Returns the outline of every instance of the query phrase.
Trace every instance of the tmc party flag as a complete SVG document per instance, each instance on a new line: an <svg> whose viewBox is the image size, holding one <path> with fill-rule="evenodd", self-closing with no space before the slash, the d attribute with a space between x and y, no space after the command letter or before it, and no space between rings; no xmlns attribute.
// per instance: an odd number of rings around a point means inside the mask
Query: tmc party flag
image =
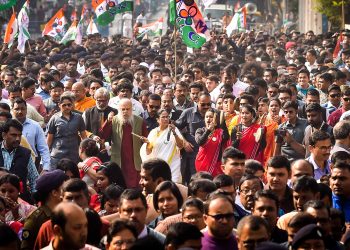
<svg viewBox="0 0 350 250"><path fill-rule="evenodd" d="M8 47L11 47L15 38L15 34L16 35L18 30L18 26L15 12L13 12L9 21L8 25L7 25L4 39L4 43L8 44Z"/></svg>
<svg viewBox="0 0 350 250"><path fill-rule="evenodd" d="M131 0L108 0L110 1L102 0L92 0L92 6L96 14L97 18L97 23L102 26L106 26L107 25L113 21L116 14L123 13L127 11L133 11L133 1Z"/></svg>
<svg viewBox="0 0 350 250"><path fill-rule="evenodd" d="M86 30L87 35L90 35L95 34L100 32L98 30L96 24L93 19L94 18L91 18L89 24L87 28L87 32Z"/></svg>
<svg viewBox="0 0 350 250"><path fill-rule="evenodd" d="M10 8L16 4L17 0L3 0L1 1L0 2L0 11L2 11Z"/></svg>
<svg viewBox="0 0 350 250"><path fill-rule="evenodd" d="M65 45L70 41L72 41L76 39L77 35L77 20L74 20L73 22L63 37L60 42L61 43Z"/></svg>
<svg viewBox="0 0 350 250"><path fill-rule="evenodd" d="M75 43L79 45L83 44L82 43L82 39L84 34L84 21L86 17L87 11L87 6L85 3L82 8L81 14L80 21L79 20L76 30L77 28L77 34L75 39Z"/></svg>
<svg viewBox="0 0 350 250"><path fill-rule="evenodd" d="M27 0L22 7L18 15L18 50L23 54L25 50L25 44L28 39L30 39L30 35L28 30L29 22L29 3Z"/></svg>
<svg viewBox="0 0 350 250"><path fill-rule="evenodd" d="M77 21L77 13L76 9L74 9L71 14L70 18L70 22L72 22L73 23L76 19Z"/></svg>
<svg viewBox="0 0 350 250"><path fill-rule="evenodd" d="M64 13L62 7L48 22L45 26L42 34L43 36L47 35L53 37L56 41L60 41L64 35L65 33L67 22L64 16Z"/></svg>
<svg viewBox="0 0 350 250"><path fill-rule="evenodd" d="M160 36L162 35L163 23L163 17L161 17L155 22L154 22L144 25L138 29L138 34L137 38L141 38L145 36L147 33L147 36Z"/></svg>
<svg viewBox="0 0 350 250"><path fill-rule="evenodd" d="M193 0L176 0L176 4L174 0L170 0L170 15L176 15L174 16L170 16L170 21L175 21L175 24L181 35L183 41L188 47L193 48L199 48L208 40L206 39L210 37L208 28L200 11L195 1Z"/></svg>
<svg viewBox="0 0 350 250"><path fill-rule="evenodd" d="M241 31L246 29L246 8L244 5L242 8L235 13L230 23L226 28L226 32L228 36L231 36L233 31L235 30L240 31L241 29Z"/></svg>

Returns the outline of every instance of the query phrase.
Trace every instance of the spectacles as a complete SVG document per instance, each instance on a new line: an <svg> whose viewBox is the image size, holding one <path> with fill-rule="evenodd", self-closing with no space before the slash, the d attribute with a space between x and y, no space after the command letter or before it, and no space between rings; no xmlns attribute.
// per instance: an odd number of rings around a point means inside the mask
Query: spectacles
<svg viewBox="0 0 350 250"><path fill-rule="evenodd" d="M224 219L229 220L233 219L234 217L234 213L230 213L226 214L221 214L211 215L209 214L207 215L213 218L217 221L220 221Z"/></svg>
<svg viewBox="0 0 350 250"><path fill-rule="evenodd" d="M318 148L323 151L327 151L332 149L332 146L322 146Z"/></svg>
<svg viewBox="0 0 350 250"><path fill-rule="evenodd" d="M337 97L338 98L342 95L338 94L331 94L333 95L328 95L332 98L336 98Z"/></svg>
<svg viewBox="0 0 350 250"><path fill-rule="evenodd" d="M259 190L255 188L252 189L246 189L240 190L240 192L246 195L250 193L254 194L255 193Z"/></svg>

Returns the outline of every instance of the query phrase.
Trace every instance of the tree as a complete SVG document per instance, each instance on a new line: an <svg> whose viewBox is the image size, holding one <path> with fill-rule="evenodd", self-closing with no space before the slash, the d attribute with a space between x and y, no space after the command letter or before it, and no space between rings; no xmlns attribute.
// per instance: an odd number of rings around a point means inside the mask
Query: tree
<svg viewBox="0 0 350 250"><path fill-rule="evenodd" d="M344 1L344 9L347 10L350 6L349 1L339 0L315 0L317 3L317 10L322 14L326 15L328 19L331 23L333 28L340 28L342 23L342 5Z"/></svg>

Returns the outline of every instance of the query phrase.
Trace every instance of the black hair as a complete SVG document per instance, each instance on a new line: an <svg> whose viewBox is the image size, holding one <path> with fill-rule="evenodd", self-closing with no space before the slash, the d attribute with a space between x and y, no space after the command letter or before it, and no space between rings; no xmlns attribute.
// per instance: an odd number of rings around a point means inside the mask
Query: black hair
<svg viewBox="0 0 350 250"><path fill-rule="evenodd" d="M311 215L309 213L303 212L298 212L292 217L288 223L288 228L292 228L298 230L298 231L303 227L310 224L316 224L317 222L315 218Z"/></svg>
<svg viewBox="0 0 350 250"><path fill-rule="evenodd" d="M264 167L262 165L259 161L251 159L249 159L245 161L245 173L248 174L254 175L257 171L262 171L264 174L265 170Z"/></svg>
<svg viewBox="0 0 350 250"><path fill-rule="evenodd" d="M256 180L258 181L261 188L262 189L264 188L263 184L260 179L260 178L254 175L246 174L242 176L239 182L238 189L240 191L241 191L241 187L244 182L250 180Z"/></svg>
<svg viewBox="0 0 350 250"><path fill-rule="evenodd" d="M115 184L123 188L126 188L126 184L124 179L123 174L120 167L119 167L117 163L113 162L105 162L95 171L97 172L101 172L108 178L109 182L109 184Z"/></svg>
<svg viewBox="0 0 350 250"><path fill-rule="evenodd" d="M172 176L171 177L171 172L170 167L167 162L159 158L153 158L143 162L141 167L145 170L149 171L150 176L151 176L153 181L158 180L156 179L161 178L164 180L171 180Z"/></svg>
<svg viewBox="0 0 350 250"><path fill-rule="evenodd" d="M3 247L6 248L10 246L10 244L14 243L15 242L17 247L16 248L16 249L20 249L21 245L21 242L14 230L11 227L4 223L0 223L0 236L1 234L0 241L0 247L3 248Z"/></svg>
<svg viewBox="0 0 350 250"><path fill-rule="evenodd" d="M16 97L13 101L12 106L13 108L15 103L18 104L24 104L24 106L27 106L27 104L25 100L23 98L19 97L17 99Z"/></svg>
<svg viewBox="0 0 350 250"><path fill-rule="evenodd" d="M214 183L218 189L222 187L233 186L234 184L232 177L229 176L224 174L219 174L221 175L217 175L213 180Z"/></svg>
<svg viewBox="0 0 350 250"><path fill-rule="evenodd" d="M222 156L222 161L224 165L226 163L228 159L236 159L245 160L246 158L245 154L241 151L238 149L233 147L229 147L225 149Z"/></svg>
<svg viewBox="0 0 350 250"><path fill-rule="evenodd" d="M83 180L74 178L73 179L69 179L69 180L65 182L62 188L62 193L69 192L78 192L82 191L88 200L90 200L90 197L88 187L86 183Z"/></svg>
<svg viewBox="0 0 350 250"><path fill-rule="evenodd" d="M270 167L273 168L286 168L289 174L291 170L291 165L289 160L284 156L280 156L282 155L278 156L274 156L270 158L267 164L268 168Z"/></svg>
<svg viewBox="0 0 350 250"><path fill-rule="evenodd" d="M115 200L119 200L119 199L121 195L124 190L123 188L117 185L113 184L112 184L108 186L103 192L101 200L101 210L105 208L105 203L110 200L112 199Z"/></svg>
<svg viewBox="0 0 350 250"><path fill-rule="evenodd" d="M274 201L277 209L277 214L278 212L278 208L279 210L280 203L278 198L274 192L270 190L261 190L256 193L255 194L254 198L256 202L259 198L266 198Z"/></svg>
<svg viewBox="0 0 350 250"><path fill-rule="evenodd" d="M29 77L25 77L25 78L21 80L20 87L23 89L27 89L32 86L36 84L36 80L33 79Z"/></svg>
<svg viewBox="0 0 350 250"><path fill-rule="evenodd" d="M117 88L116 86L116 91L119 92L124 89L126 89L130 91L131 93L133 89L133 86L131 82L130 80L129 82L129 80L125 78L125 81L123 82L118 83Z"/></svg>
<svg viewBox="0 0 350 250"><path fill-rule="evenodd" d="M21 87L17 85L10 85L7 90L9 92L7 93L21 92Z"/></svg>
<svg viewBox="0 0 350 250"><path fill-rule="evenodd" d="M8 105L10 104L4 103L0 103L0 108L6 110L11 116L11 117L7 117L10 118L12 118L12 116L10 112L11 110L10 106ZM4 116L3 114L2 116ZM7 114L6 116L8 116Z"/></svg>
<svg viewBox="0 0 350 250"><path fill-rule="evenodd" d="M179 189L175 183L171 181L163 181L165 182L161 182L156 188L153 195L153 205L157 212L158 209L159 211L158 200L159 196L161 192L168 190L170 190L177 200L178 205L178 209L179 211L183 203L183 198Z"/></svg>
<svg viewBox="0 0 350 250"><path fill-rule="evenodd" d="M306 113L311 112L316 112L321 114L322 112L322 108L319 103L311 103L307 105L305 111Z"/></svg>
<svg viewBox="0 0 350 250"><path fill-rule="evenodd" d="M66 158L62 158L57 164L57 166L56 168L61 170L65 172L68 171L69 171L73 174L73 178L80 178L79 170L77 164L73 161L70 159Z"/></svg>
<svg viewBox="0 0 350 250"><path fill-rule="evenodd" d="M166 236L165 242L164 245L166 246L170 244L171 244L176 248L177 248L185 243L186 241L191 240L200 240L203 235L197 227L191 224L186 223L182 222L178 222L170 227Z"/></svg>
<svg viewBox="0 0 350 250"><path fill-rule="evenodd" d="M138 233L136 228L134 224L131 222L127 220L121 219L117 219L119 220L114 221L112 225L109 228L107 235L107 243L110 244L114 236L120 232L124 230L129 230L135 238L136 240L138 237Z"/></svg>
<svg viewBox="0 0 350 250"><path fill-rule="evenodd" d="M147 202L145 197L140 190L132 189L125 189L121 195L120 198L119 207L121 207L123 200L134 200L141 199L143 206L147 209L148 207Z"/></svg>
<svg viewBox="0 0 350 250"><path fill-rule="evenodd" d="M8 119L4 125L2 127L2 132L8 133L10 129L10 127L12 127L22 132L23 130L23 126L18 120L12 119Z"/></svg>
<svg viewBox="0 0 350 250"><path fill-rule="evenodd" d="M287 87L282 86L282 87L279 88L278 92L281 93L286 93L291 96L293 95L291 89Z"/></svg>
<svg viewBox="0 0 350 250"><path fill-rule="evenodd" d="M330 135L326 132L321 130L318 130L314 131L311 135L309 139L309 144L314 147L315 146L317 142L322 141L329 139L331 139Z"/></svg>
<svg viewBox="0 0 350 250"><path fill-rule="evenodd" d="M6 174L0 177L0 187L3 184L8 183L15 187L18 191L18 192L22 191L20 189L20 180L18 176L13 174Z"/></svg>
<svg viewBox="0 0 350 250"><path fill-rule="evenodd" d="M191 176L190 181L191 182L197 179L207 179L212 181L213 180L213 176L208 172L204 171L201 171L197 172Z"/></svg>
<svg viewBox="0 0 350 250"><path fill-rule="evenodd" d="M267 233L268 232L270 228L266 220L259 216L248 215L248 216L243 217L238 224L237 229L237 235L241 235L244 227L248 226L250 231L254 231L254 232L258 231L261 227L265 227Z"/></svg>
<svg viewBox="0 0 350 250"><path fill-rule="evenodd" d="M188 192L189 196L197 196L198 189L206 193L210 193L216 190L217 189L215 184L213 181L206 179L196 179L192 181L191 181L188 186Z"/></svg>
<svg viewBox="0 0 350 250"><path fill-rule="evenodd" d="M97 247L99 244L102 236L101 234L101 230L103 225L100 217L98 213L94 210L90 208L85 208L84 210L88 223L88 231L86 243Z"/></svg>
<svg viewBox="0 0 350 250"><path fill-rule="evenodd" d="M301 192L305 192L310 191L314 194L318 193L319 191L318 183L317 182L314 178L307 176L304 175L297 178L293 184L293 190L298 193Z"/></svg>
<svg viewBox="0 0 350 250"><path fill-rule="evenodd" d="M330 216L330 208L326 206L326 205L323 201L319 200L311 200L309 201L308 201L304 204L303 209L304 213L308 208L312 208L316 210L325 209L328 211L328 215Z"/></svg>
<svg viewBox="0 0 350 250"><path fill-rule="evenodd" d="M318 90L316 89L309 89L306 94L306 98L308 96L315 96L319 98L320 96L320 94Z"/></svg>
<svg viewBox="0 0 350 250"><path fill-rule="evenodd" d="M81 149L83 149L87 157L97 156L99 152L99 147L98 149L96 141L90 138L87 138L82 141L81 141L80 145Z"/></svg>
<svg viewBox="0 0 350 250"><path fill-rule="evenodd" d="M347 162L350 158L350 154L348 152L344 151L336 151L338 152L334 152L331 156L331 163L333 164L337 164L335 163L340 162L347 163Z"/></svg>
<svg viewBox="0 0 350 250"><path fill-rule="evenodd" d="M208 198L204 203L204 212L207 216L209 212L210 204L211 202L217 199L222 199L228 202L232 205L233 211L234 209L234 202L231 197L228 196L221 193L217 193L213 192L215 193L210 194Z"/></svg>
<svg viewBox="0 0 350 250"><path fill-rule="evenodd" d="M195 207L202 213L204 213L204 205L202 201L200 199L196 198L187 198L189 199L185 200L183 204L181 209L182 213L183 214L188 207Z"/></svg>
<svg viewBox="0 0 350 250"><path fill-rule="evenodd" d="M287 101L283 106L283 110L290 108L292 108L296 110L297 112L298 108L298 103L295 101Z"/></svg>
<svg viewBox="0 0 350 250"><path fill-rule="evenodd" d="M328 197L328 198L332 204L332 192L331 188L327 185L323 183L318 183L318 187L320 195L320 200L322 200L326 197Z"/></svg>

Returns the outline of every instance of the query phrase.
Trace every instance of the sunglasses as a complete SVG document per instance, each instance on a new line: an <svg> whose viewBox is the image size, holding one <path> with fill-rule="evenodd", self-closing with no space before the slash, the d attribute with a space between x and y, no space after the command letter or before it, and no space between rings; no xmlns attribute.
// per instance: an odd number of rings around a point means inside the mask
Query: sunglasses
<svg viewBox="0 0 350 250"><path fill-rule="evenodd" d="M342 95L338 94L337 94L328 95L332 98L334 98L338 97L338 98Z"/></svg>
<svg viewBox="0 0 350 250"><path fill-rule="evenodd" d="M234 218L234 213L230 213L226 214L221 214L211 215L209 214L207 215L213 218L217 221L223 220L224 219L229 220Z"/></svg>
<svg viewBox="0 0 350 250"><path fill-rule="evenodd" d="M342 99L346 102L350 102L350 98L344 98Z"/></svg>

